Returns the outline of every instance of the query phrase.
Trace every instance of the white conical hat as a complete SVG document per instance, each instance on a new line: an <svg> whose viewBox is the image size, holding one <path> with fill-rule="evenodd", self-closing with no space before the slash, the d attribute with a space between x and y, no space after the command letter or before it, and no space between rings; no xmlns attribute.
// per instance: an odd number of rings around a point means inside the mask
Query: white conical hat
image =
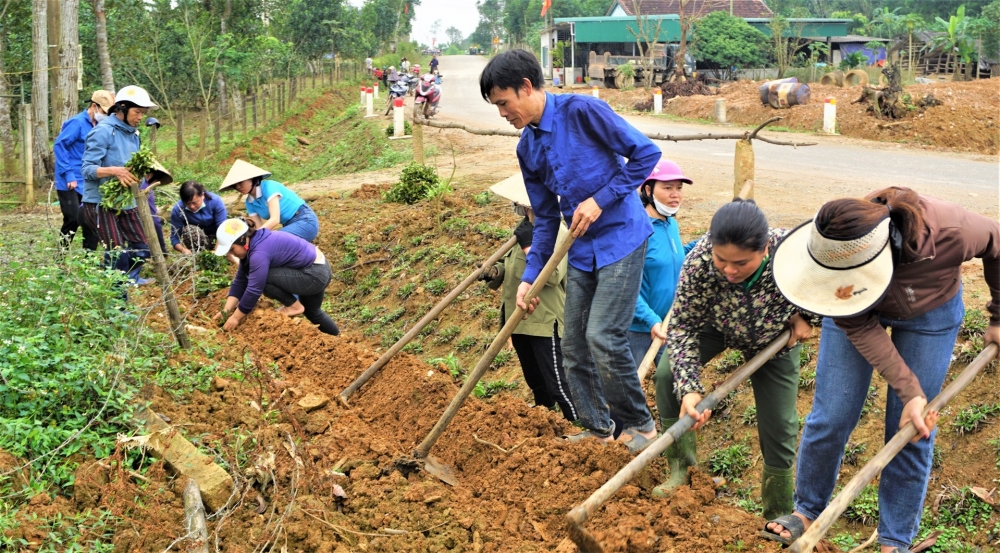
<svg viewBox="0 0 1000 553"><path fill-rule="evenodd" d="M521 173L518 173L490 187L491 191L500 196L525 207L530 207L531 205Z"/></svg>
<svg viewBox="0 0 1000 553"><path fill-rule="evenodd" d="M258 177L266 178L271 176L270 172L255 166L245 161L237 159L225 178L220 188L220 192L235 185L240 182Z"/></svg>

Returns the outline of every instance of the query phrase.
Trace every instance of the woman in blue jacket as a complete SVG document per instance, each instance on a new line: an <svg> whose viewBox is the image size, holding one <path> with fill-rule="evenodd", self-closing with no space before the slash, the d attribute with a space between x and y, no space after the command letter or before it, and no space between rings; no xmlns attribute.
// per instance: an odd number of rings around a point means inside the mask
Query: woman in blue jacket
<svg viewBox="0 0 1000 553"><path fill-rule="evenodd" d="M670 309L687 249L682 243L676 216L683 198L683 188L685 184L692 184L692 180L684 176L679 166L672 161L661 159L640 189L640 196L654 230L648 241L643 269L642 283L632 323L628 334L630 346L637 368L651 346L654 338L666 339L666 335L660 330L660 324ZM654 365L658 364L663 349L662 346L655 356Z"/></svg>
<svg viewBox="0 0 1000 553"><path fill-rule="evenodd" d="M134 175L124 166L141 146L137 127L147 111L156 107L145 90L136 86L126 86L117 93L110 115L94 127L87 135L81 168L84 181L84 190L82 200L82 213L84 221L99 237L107 251L127 246L127 250L114 258L114 267L137 279L139 269L149 254L146 238L141 228L134 201L124 210L117 212L100 206L102 196L100 185L111 177L117 177L123 186L129 186L140 181L146 175ZM106 253L106 259L110 261L112 257Z"/></svg>

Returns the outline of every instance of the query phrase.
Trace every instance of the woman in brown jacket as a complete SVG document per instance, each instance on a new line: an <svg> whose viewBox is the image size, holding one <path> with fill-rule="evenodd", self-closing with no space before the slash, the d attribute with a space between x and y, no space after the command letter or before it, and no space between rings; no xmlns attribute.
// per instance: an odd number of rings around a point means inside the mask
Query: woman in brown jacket
<svg viewBox="0 0 1000 553"><path fill-rule="evenodd" d="M875 192L862 199L841 199L825 203L814 220L800 226L778 247L773 261L774 277L780 291L797 307L824 316L818 359L814 407L807 417L798 455L794 514L767 523L765 536L790 544L818 517L830 500L836 482L846 441L859 420L874 368L890 383L885 411L885 441L891 440L897 429L912 421L919 435L884 468L879 484L879 541L882 553L906 553L918 530L930 472L937 412L921 415L928 399L940 392L964 314L961 279L961 264L975 257L983 259L985 278L991 292L990 322L983 341L1000 343L1000 223L951 203L896 187Z"/></svg>

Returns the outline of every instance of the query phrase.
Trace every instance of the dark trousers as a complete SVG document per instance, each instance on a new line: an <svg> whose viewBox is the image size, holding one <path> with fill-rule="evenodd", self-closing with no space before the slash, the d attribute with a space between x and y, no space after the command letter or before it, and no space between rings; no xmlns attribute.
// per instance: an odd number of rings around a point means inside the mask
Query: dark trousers
<svg viewBox="0 0 1000 553"><path fill-rule="evenodd" d="M797 344L786 353L772 358L753 374L750 379L755 399L759 443L765 465L781 469L791 469L795 460L796 444L799 427L796 405L798 387L801 344ZM668 355L663 355L654 375L657 406L661 419L679 417L680 403L675 393L673 375ZM724 335L715 328L707 327L699 333L700 361L703 366L727 348Z"/></svg>
<svg viewBox="0 0 1000 553"><path fill-rule="evenodd" d="M97 247L99 239L97 234L87 225L83 223L80 207L81 203L81 196L74 190L57 190L57 194L63 221L60 231L61 237L60 242L62 247L68 247L77 232L82 226L83 246L86 250L94 251Z"/></svg>
<svg viewBox="0 0 1000 553"><path fill-rule="evenodd" d="M289 306L296 302L296 295L304 308L304 315L309 321L318 326L320 331L327 334L338 335L339 329L335 322L322 310L322 304L326 288L333 276L328 262L321 265L315 264L303 269L297 269L286 267L273 267L269 269L263 293L267 297L272 298L285 306Z"/></svg>
<svg viewBox="0 0 1000 553"><path fill-rule="evenodd" d="M565 375L560 339L554 325L552 336L546 337L512 334L511 340L520 362L525 380L533 394L536 405L552 408L558 404L566 420L575 421L578 417L569 390Z"/></svg>
<svg viewBox="0 0 1000 553"><path fill-rule="evenodd" d="M84 203L81 208L82 217L84 224L90 227L99 237L105 248L105 263L127 273L141 266L150 254L139 220L136 209L127 209L119 213L101 207L97 204L91 203ZM127 248L124 252L113 253L114 248Z"/></svg>

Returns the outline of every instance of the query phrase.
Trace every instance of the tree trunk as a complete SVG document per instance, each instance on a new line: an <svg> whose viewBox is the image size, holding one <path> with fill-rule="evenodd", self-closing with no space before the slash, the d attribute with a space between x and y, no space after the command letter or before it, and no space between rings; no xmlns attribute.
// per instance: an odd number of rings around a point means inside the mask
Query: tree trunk
<svg viewBox="0 0 1000 553"><path fill-rule="evenodd" d="M690 23L684 12L685 5L690 0L680 0L678 3L678 13L680 29L680 35L679 44L674 57L674 74L670 81L679 82L686 82L686 77L684 73L687 45L687 33Z"/></svg>
<svg viewBox="0 0 1000 553"><path fill-rule="evenodd" d="M49 142L48 124L49 120L48 38L47 25L47 0L33 0L32 52L33 62L32 87L33 125L33 174L36 185L42 185L47 173Z"/></svg>
<svg viewBox="0 0 1000 553"><path fill-rule="evenodd" d="M96 20L96 40L102 86L104 89L114 93L116 92L108 48L107 25L104 4L105 6L105 0L94 0L94 9Z"/></svg>
<svg viewBox="0 0 1000 553"><path fill-rule="evenodd" d="M59 48L62 44L60 23L61 19L61 4L59 0L47 0L47 49L49 76L49 106L50 112L48 121L51 125L50 132L53 137L61 130L62 121L60 117L62 102L62 92L59 81L61 70Z"/></svg>
<svg viewBox="0 0 1000 553"><path fill-rule="evenodd" d="M11 103L8 97L9 91L5 71L4 59L5 53L6 31L0 27L0 148L2 148L2 168L0 168L0 176L9 177L15 174L15 149L14 132L11 119Z"/></svg>
<svg viewBox="0 0 1000 553"><path fill-rule="evenodd" d="M54 109L53 133L58 133L61 128L62 122L75 116L79 102L79 93L77 89L79 40L78 32L79 8L79 0L62 0L60 24L59 65L57 88L62 91L58 98L59 102Z"/></svg>

